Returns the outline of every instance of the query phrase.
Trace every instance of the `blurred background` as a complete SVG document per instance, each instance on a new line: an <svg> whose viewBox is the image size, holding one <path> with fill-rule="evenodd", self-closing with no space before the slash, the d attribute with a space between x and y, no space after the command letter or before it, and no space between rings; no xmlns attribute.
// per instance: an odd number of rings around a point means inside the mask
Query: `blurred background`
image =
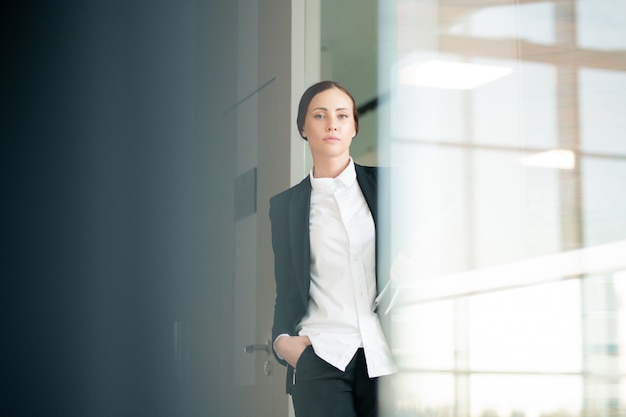
<svg viewBox="0 0 626 417"><path fill-rule="evenodd" d="M311 159L295 127L295 106L306 86L321 79L337 79L353 93L361 114L361 128L351 150L357 163L394 167L383 204L390 221L388 252L394 293L393 306L383 318L401 372L382 382L383 416L626 416L626 90L626 4L623 0L489 1L441 0L397 0L79 1L65 0L52 4L34 1L2 6L1 154L4 250L0 294L2 335L0 416L292 416L284 386L284 370L266 351L273 314L274 283L267 211L270 197L307 176Z"/></svg>
<svg viewBox="0 0 626 417"><path fill-rule="evenodd" d="M626 123L622 115L626 106L626 4L622 1L399 1L393 2L393 17L379 16L379 98L390 93L388 105L379 108L379 161L393 165L390 208L392 227L390 246L393 255L392 278L398 282L396 306L389 319L394 352L402 370L386 389L390 415L519 416L609 416L626 414L626 324L625 319L626 221L622 215L626 207Z"/></svg>

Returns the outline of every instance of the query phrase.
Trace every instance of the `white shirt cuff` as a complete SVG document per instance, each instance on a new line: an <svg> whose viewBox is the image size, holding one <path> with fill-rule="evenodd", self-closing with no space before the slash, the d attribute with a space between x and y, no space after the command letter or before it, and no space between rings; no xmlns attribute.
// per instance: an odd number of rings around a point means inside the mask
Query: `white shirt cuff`
<svg viewBox="0 0 626 417"><path fill-rule="evenodd" d="M278 357L279 358L282 360L284 360L278 353L275 348L276 341L280 338L283 337L288 337L291 335L284 333L283 334L279 334L274 341L273 344L274 351Z"/></svg>

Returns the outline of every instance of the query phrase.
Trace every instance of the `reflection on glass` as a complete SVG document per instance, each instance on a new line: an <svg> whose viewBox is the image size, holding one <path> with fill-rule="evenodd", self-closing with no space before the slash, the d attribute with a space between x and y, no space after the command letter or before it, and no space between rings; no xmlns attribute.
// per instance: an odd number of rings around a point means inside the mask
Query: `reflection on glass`
<svg viewBox="0 0 626 417"><path fill-rule="evenodd" d="M392 380L386 380L382 382L386 391L395 393L392 404L387 403L392 396L381 396L381 405L386 409L393 407L393 416L398 417L421 416L454 416L455 396L455 381L453 376L448 374L422 372L418 373L404 372Z"/></svg>
<svg viewBox="0 0 626 417"><path fill-rule="evenodd" d="M435 370L453 370L455 354L454 345L454 305L450 302L440 302L413 306L406 309L401 313L394 314L393 318L394 333L392 337L393 352L399 365L408 369Z"/></svg>
<svg viewBox="0 0 626 417"><path fill-rule="evenodd" d="M584 192L582 204L585 215L584 234L589 245L595 245L622 240L626 231L626 186L626 158L596 158L588 157L581 160L583 177L581 181Z"/></svg>
<svg viewBox="0 0 626 417"><path fill-rule="evenodd" d="M580 401L583 391L582 380L579 376L553 375L479 375L472 375L470 380L472 401L471 416L514 416L518 417L545 416L572 417L581 415L581 405Z"/></svg>
<svg viewBox="0 0 626 417"><path fill-rule="evenodd" d="M467 131L467 141L476 144L507 146L514 150L518 148L529 148L546 149L557 147L558 142L557 135L556 72L553 66L540 63L524 62L518 63L507 60L487 60L483 58L479 62L495 62L515 68L513 74L477 90L468 98L469 104L466 110L471 116L471 122Z"/></svg>
<svg viewBox="0 0 626 417"><path fill-rule="evenodd" d="M488 38L517 38L532 42L548 44L555 42L554 29L554 2L545 2L538 2L514 4L507 4L483 7L479 7L468 13L449 29L450 34Z"/></svg>
<svg viewBox="0 0 626 417"><path fill-rule="evenodd" d="M525 157L521 160L523 165L540 167L564 169L574 169L576 166L576 159L575 154L572 150L566 149L554 149L537 153Z"/></svg>
<svg viewBox="0 0 626 417"><path fill-rule="evenodd" d="M626 16L626 2L618 0L579 0L575 2L577 23L578 45L583 48L603 50L626 50L626 27L624 24L624 16Z"/></svg>
<svg viewBox="0 0 626 417"><path fill-rule="evenodd" d="M404 84L409 84L426 87L465 90L471 90L489 83L506 76L512 72L511 68L504 66L489 65L439 60L430 60L423 62L415 62L409 65L404 64L399 73L400 82Z"/></svg>
<svg viewBox="0 0 626 417"><path fill-rule="evenodd" d="M626 73L622 71L612 71L582 68L579 73L580 117L581 149L585 152L598 153L626 157L626 120L624 116L626 109ZM624 56L626 62L626 52L621 52Z"/></svg>
<svg viewBox="0 0 626 417"><path fill-rule="evenodd" d="M470 329L469 342L470 367L472 371L483 372L487 371L498 372L505 370L509 372L544 372L567 373L582 372L581 356L582 338L579 315L581 310L580 295L580 284L576 281L572 280L508 291L482 294L470 298L467 314Z"/></svg>
<svg viewBox="0 0 626 417"><path fill-rule="evenodd" d="M391 62L380 59L379 73L392 75L381 81L380 94L392 92L389 106L379 109L381 150L389 154L393 169L390 189L392 274L395 298L388 319L391 344L401 372L383 383L384 415L472 417L626 416L626 106L626 2L619 0L588 0L472 2L445 0L397 0L381 2L398 10L392 24L383 12L378 23L381 39L393 37L396 50ZM498 76L487 77L487 69L508 69ZM474 69L484 82L467 83Z"/></svg>

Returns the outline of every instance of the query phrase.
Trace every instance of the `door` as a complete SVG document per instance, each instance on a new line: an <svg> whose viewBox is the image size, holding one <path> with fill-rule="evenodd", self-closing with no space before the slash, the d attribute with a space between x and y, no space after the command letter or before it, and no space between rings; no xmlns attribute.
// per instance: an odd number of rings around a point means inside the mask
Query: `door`
<svg viewBox="0 0 626 417"><path fill-rule="evenodd" d="M291 144L294 140L291 94L291 1L283 0L260 6L258 0L239 0L237 6L232 8L230 20L237 27L229 32L237 36L229 42L235 48L224 55L230 60L222 65L230 69L223 74L226 85L222 86L220 97L225 97L219 124L215 129L216 138L226 150L224 157L232 161L223 173L226 195L220 196L223 214L219 232L224 243L220 278L219 383L219 416L289 416L290 401L285 392L286 369L274 359L270 346L275 290L269 216L269 200L271 196L289 187L291 172Z"/></svg>

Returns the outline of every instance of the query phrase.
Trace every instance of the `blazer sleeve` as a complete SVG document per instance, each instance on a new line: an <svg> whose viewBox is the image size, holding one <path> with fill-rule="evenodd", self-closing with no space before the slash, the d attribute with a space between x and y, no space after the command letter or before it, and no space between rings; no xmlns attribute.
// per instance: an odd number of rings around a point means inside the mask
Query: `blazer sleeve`
<svg viewBox="0 0 626 417"><path fill-rule="evenodd" d="M282 334L295 335L295 328L305 311L298 290L291 252L289 224L289 203L288 194L280 194L270 199L270 209L269 214L271 223L272 241L274 256L274 265L276 288L276 294L272 335L272 345L278 335ZM287 366L287 362L282 359L273 351L276 358L279 363Z"/></svg>

